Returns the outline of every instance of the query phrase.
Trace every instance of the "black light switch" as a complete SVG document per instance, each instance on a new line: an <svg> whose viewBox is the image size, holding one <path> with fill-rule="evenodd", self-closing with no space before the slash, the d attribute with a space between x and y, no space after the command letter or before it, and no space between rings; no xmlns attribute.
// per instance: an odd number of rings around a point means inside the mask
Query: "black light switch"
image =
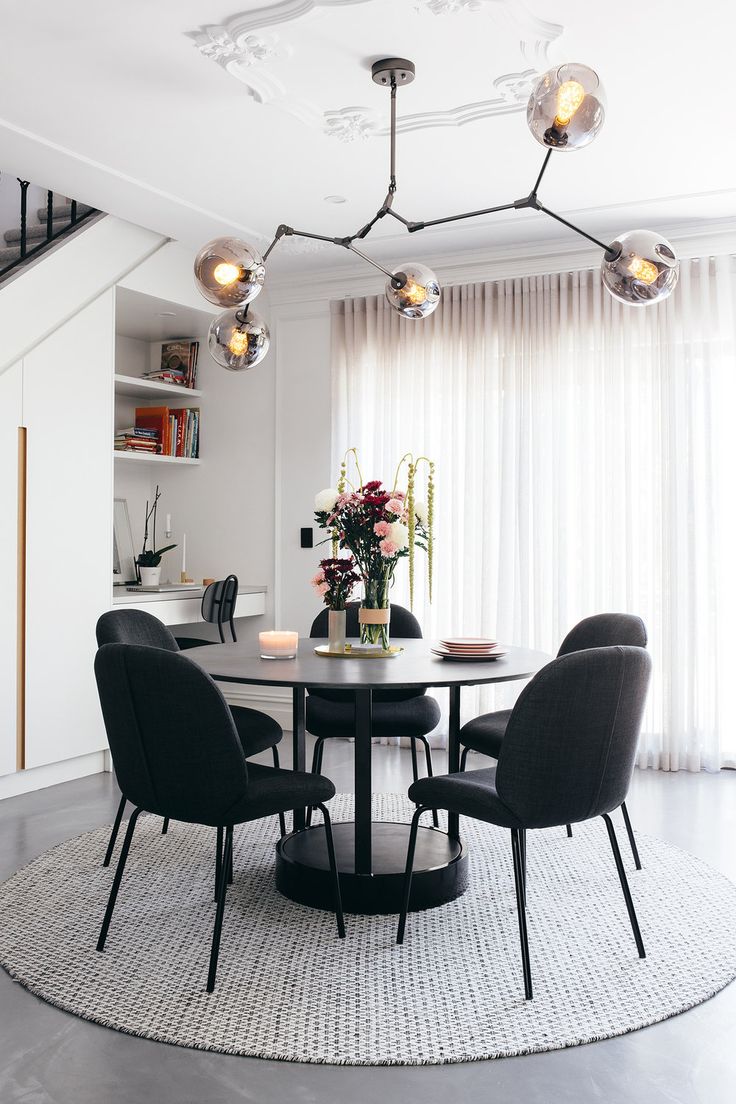
<svg viewBox="0 0 736 1104"><path fill-rule="evenodd" d="M301 548L313 548L314 545L313 540L313 529L310 527L303 527L300 531L301 536L300 539Z"/></svg>

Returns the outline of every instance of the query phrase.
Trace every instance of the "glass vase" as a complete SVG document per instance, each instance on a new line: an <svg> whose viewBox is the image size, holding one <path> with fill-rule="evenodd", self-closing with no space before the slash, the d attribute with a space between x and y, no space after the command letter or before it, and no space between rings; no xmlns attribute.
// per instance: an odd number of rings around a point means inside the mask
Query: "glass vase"
<svg viewBox="0 0 736 1104"><path fill-rule="evenodd" d="M358 616L360 627L360 639L362 644L380 645L384 650L388 650L390 639L390 605L388 595L388 579L381 578L377 580L364 581L364 597L358 612Z"/></svg>
<svg viewBox="0 0 736 1104"><path fill-rule="evenodd" d="M330 652L334 652L343 653L345 650L346 638L346 610L334 610L330 609L328 612L328 645Z"/></svg>

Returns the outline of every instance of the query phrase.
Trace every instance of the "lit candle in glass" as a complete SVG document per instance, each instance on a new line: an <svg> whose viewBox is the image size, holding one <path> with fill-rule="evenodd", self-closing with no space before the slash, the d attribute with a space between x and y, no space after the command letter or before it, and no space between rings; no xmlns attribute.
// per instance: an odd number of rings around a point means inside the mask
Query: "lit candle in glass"
<svg viewBox="0 0 736 1104"><path fill-rule="evenodd" d="M259 641L261 658L268 659L289 659L296 657L298 646L298 632L286 631L267 631L259 633Z"/></svg>

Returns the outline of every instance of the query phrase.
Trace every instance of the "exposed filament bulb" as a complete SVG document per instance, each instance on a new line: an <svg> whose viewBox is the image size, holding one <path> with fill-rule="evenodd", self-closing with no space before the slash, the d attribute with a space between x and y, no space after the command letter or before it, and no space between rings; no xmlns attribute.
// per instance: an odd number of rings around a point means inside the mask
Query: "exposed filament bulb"
<svg viewBox="0 0 736 1104"><path fill-rule="evenodd" d="M241 277L241 268L234 264L227 262L221 262L214 268L213 277L219 285L224 287L233 283Z"/></svg>
<svg viewBox="0 0 736 1104"><path fill-rule="evenodd" d="M249 342L249 337L248 333L241 330L234 330L231 335L228 342L228 347L231 353L235 356L242 356L247 353Z"/></svg>
<svg viewBox="0 0 736 1104"><path fill-rule="evenodd" d="M659 270L655 264L635 255L631 260L628 266L628 270L634 278L639 280L650 286L657 278L659 274Z"/></svg>
<svg viewBox="0 0 736 1104"><path fill-rule="evenodd" d="M567 126L581 105L585 97L585 89L579 81L569 80L561 84L557 94L557 109L555 119L555 125L559 127Z"/></svg>

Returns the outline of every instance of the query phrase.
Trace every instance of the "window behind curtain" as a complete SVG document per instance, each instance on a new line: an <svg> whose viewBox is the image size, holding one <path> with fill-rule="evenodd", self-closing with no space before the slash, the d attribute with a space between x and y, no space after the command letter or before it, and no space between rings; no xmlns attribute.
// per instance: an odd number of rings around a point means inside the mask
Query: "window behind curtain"
<svg viewBox="0 0 736 1104"><path fill-rule="evenodd" d="M333 450L336 465L347 447L358 446L365 477L391 479L397 459L408 450L429 455L437 464L435 602L427 605L419 552L415 609L428 637L448 633L486 636L555 653L568 628L588 614L617 610L641 614L649 631L654 673L638 764L669 770L736 766L736 707L731 686L736 668L735 465L734 260L727 257L683 261L678 289L668 301L651 309L622 306L604 291L597 271L552 274L446 288L439 309L426 321L400 319L381 296L333 303ZM485 688L465 695L470 714L512 703L519 689L497 692ZM408 605L407 570L401 565L393 598Z"/></svg>

